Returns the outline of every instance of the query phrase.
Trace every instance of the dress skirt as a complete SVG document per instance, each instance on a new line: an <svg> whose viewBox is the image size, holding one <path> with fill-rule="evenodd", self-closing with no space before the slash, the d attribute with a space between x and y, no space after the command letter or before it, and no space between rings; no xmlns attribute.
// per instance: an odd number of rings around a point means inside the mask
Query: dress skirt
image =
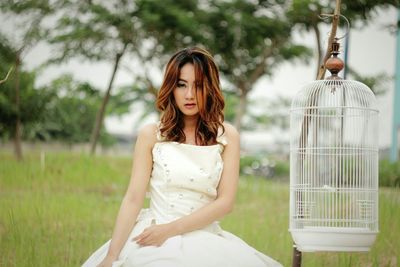
<svg viewBox="0 0 400 267"><path fill-rule="evenodd" d="M139 219L131 233L119 256L118 260L113 262L112 267L267 267L283 266L269 257L254 249L238 237L228 232L221 229L217 223L215 223L203 229L172 237L166 240L163 245L158 247L154 246L140 246L132 239L154 223L154 219L150 211L146 209L142 211ZM90 258L81 266L86 267L95 267L105 258L111 241L108 241L90 256Z"/></svg>

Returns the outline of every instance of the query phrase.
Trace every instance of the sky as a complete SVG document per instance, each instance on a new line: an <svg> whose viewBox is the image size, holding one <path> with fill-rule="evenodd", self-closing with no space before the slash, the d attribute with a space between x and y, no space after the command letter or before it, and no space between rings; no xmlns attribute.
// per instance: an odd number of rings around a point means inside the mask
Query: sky
<svg viewBox="0 0 400 267"><path fill-rule="evenodd" d="M387 29L385 25L397 23L397 12L395 8L378 12L375 19L362 29L351 29L348 63L356 70L363 75L384 72L394 77L395 68L396 36ZM282 96L292 98L307 83L315 79L315 59L313 58L308 66L303 63L284 63L275 70L273 77L264 77L258 81L249 96L250 99L257 99L261 98L272 99ZM101 62L92 63L79 60L72 60L68 63L45 69L39 77L38 84L44 84L67 72L73 74L77 80L88 81L97 87L105 90L112 70L112 64ZM379 127L379 147L386 147L390 145L391 139L392 112L394 85L394 80L388 84L386 95L377 97L378 108L380 112ZM120 117L112 117L105 120L106 129L112 133L132 134L141 126L136 123L137 116L133 109L129 114ZM40 44L25 55L26 69L32 69L38 66L51 55L51 51L47 45ZM142 68L137 63L126 58L123 61L124 69L118 72L115 81L115 86L130 83L133 79L132 73ZM250 143L264 141L272 143L279 133L257 132L247 133L242 131L242 139ZM294 38L298 43L305 44L310 47L315 47L315 40L312 34L295 32ZM161 83L162 73L154 68L151 73L156 82ZM322 30L323 45L325 49L329 33L329 28ZM147 119L144 123L154 121L158 118L152 117ZM289 107L284 112L289 117ZM369 61L372 64L364 64ZM344 47L344 41L341 46Z"/></svg>

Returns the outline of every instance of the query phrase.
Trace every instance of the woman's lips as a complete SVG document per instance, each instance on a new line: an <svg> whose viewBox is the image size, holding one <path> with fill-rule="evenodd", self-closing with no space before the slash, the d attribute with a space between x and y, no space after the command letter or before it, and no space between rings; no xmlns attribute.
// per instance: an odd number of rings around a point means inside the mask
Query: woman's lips
<svg viewBox="0 0 400 267"><path fill-rule="evenodd" d="M185 104L184 106L189 109L191 109L195 107L197 105L193 103L194 104Z"/></svg>

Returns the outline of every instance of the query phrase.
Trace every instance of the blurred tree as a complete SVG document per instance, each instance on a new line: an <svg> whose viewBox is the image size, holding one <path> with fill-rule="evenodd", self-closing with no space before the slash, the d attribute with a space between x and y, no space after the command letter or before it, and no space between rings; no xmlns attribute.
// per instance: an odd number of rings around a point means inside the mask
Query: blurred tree
<svg viewBox="0 0 400 267"><path fill-rule="evenodd" d="M51 93L45 90L39 90L35 88L36 73L25 71L20 67L19 68L18 72L14 73L9 76L8 80L0 85L0 136L4 139L13 138L15 142L19 142L22 135L27 129L39 121L46 111L45 107L52 95ZM14 49L3 36L0 36L0 63L0 72L5 73L13 66L15 66L16 51ZM18 159L22 159L22 152L20 148L20 144L18 144L19 150L16 147L16 155ZM15 83L19 83L18 95L16 95ZM18 105L15 105L16 99L18 97ZM17 135L18 130L18 137L14 137Z"/></svg>
<svg viewBox="0 0 400 267"><path fill-rule="evenodd" d="M135 68L132 73L140 72L135 81L131 84L120 87L119 89L128 93L128 99L135 105L142 107L134 110L140 113L139 121L140 120L151 114L155 114L154 104L157 94L159 85L155 83L154 74L155 68L161 72L172 53L187 46L191 46L202 43L203 38L203 34L198 28L199 22L195 14L199 4L197 0L178 1L170 0L159 1L149 0L137 0L135 3L135 11L133 15L140 25L140 41L135 44L137 47L132 54L138 62L139 68Z"/></svg>
<svg viewBox="0 0 400 267"><path fill-rule="evenodd" d="M279 96L273 100L269 100L265 98L259 98L251 101L251 107L245 117L243 128L248 130L253 129L263 129L261 130L269 129L273 127L277 128L282 131L288 131L289 127L288 115L288 111L291 105L291 99L283 96Z"/></svg>
<svg viewBox="0 0 400 267"><path fill-rule="evenodd" d="M100 91L86 82L82 82L74 81L71 75L66 74L56 79L46 86L46 90L51 91L53 96L46 104L46 112L41 121L35 124L28 133L28 139L55 140L63 141L70 144L88 142L92 131L92 123L96 117L96 112L102 99ZM114 140L102 127L100 134L100 142L104 145L112 144ZM114 98L112 96L109 103L113 103Z"/></svg>
<svg viewBox="0 0 400 267"><path fill-rule="evenodd" d="M142 47L141 42L142 38L140 30L140 26L136 14L136 4L132 1L106 1L102 2L82 1L74 1L63 1L62 9L58 17L55 28L51 31L47 39L54 46L57 53L50 62L60 62L68 60L75 57L82 57L87 60L96 61L106 61L113 62L113 67L110 79L102 102L97 114L91 137L91 153L95 152L96 147L100 132L103 122L107 104L110 98L111 92L116 74L120 66L121 60L126 53L138 51Z"/></svg>
<svg viewBox="0 0 400 267"><path fill-rule="evenodd" d="M13 64L8 65L10 69L8 70L14 69L14 78L12 79L14 83L14 93L15 97L8 99L14 101L14 116L15 121L11 124L16 128L13 132L14 140L15 154L18 160L22 160L21 138L22 130L21 91L20 93L22 83L21 80L23 75L20 70L22 63L24 53L25 53L37 44L42 37L44 32L42 23L45 18L53 13L54 9L52 9L47 1L34 0L22 1L17 1L10 0L0 2L0 9L2 14L12 16L14 18L6 22L10 24L15 21L18 26L18 31L20 36L20 40L12 41L8 38L8 44L4 44L9 47L7 54L8 59L13 58ZM1 32L3 41L6 39L3 32ZM2 81L2 83L6 83L8 81Z"/></svg>
<svg viewBox="0 0 400 267"><path fill-rule="evenodd" d="M151 65L161 66L165 63L165 52L177 49L186 43L190 43L190 38L201 35L191 21L193 14L192 10L197 4L197 0L183 1L173 1L169 0L161 1L113 1L103 2L81 1L64 1L63 9L66 10L59 16L55 29L50 32L48 40L53 45L59 53L53 58L51 62L60 62L79 56L89 60L113 61L114 66L108 86L102 103L97 115L91 139L91 152L95 151L99 130L102 124L107 104L109 100L115 76L121 64L121 58L128 53L138 62L139 66L135 71L142 74L131 86L123 86L123 90L129 89L137 97L132 100L138 102L141 96L146 96L145 101L141 101L146 109L150 108L150 100L155 98L157 91L150 76L149 71ZM149 91L153 96L148 95ZM71 17L72 12L75 16Z"/></svg>
<svg viewBox="0 0 400 267"><path fill-rule="evenodd" d="M231 90L225 90L224 93L225 104L224 115L224 119L227 121L231 122L231 123L235 121L235 117L236 113L235 106L236 108L239 102L239 99L235 91Z"/></svg>
<svg viewBox="0 0 400 267"><path fill-rule="evenodd" d="M141 62L151 62L163 68L172 53L185 47L202 44L207 38L203 35L207 34L202 29L204 21L203 22L205 11L200 9L199 5L209 1L188 0L184 1L166 0L162 1L150 0L136 0L137 10L137 14L144 32L146 33L146 37L149 41L147 45L146 50L139 54L142 58Z"/></svg>
<svg viewBox="0 0 400 267"><path fill-rule="evenodd" d="M35 140L48 141L62 141L70 144L75 143L89 142L93 122L96 116L97 107L101 102L101 96L98 89L94 88L89 83L73 81L71 75L65 75L51 82L49 85L39 88L34 87L36 75L34 72L20 71L20 83L21 87L20 96L21 104L19 110L22 128L21 135L24 140L37 141ZM14 135L15 128L14 126L17 110L13 104L14 92L13 84L16 76L10 76L9 81L1 86L0 97L0 137L6 140ZM109 114L117 115L131 105L124 100L125 94L119 94L111 97L110 102L113 106L120 107ZM112 144L115 141L111 135L107 134L103 126L100 136L100 143L104 145ZM3 46L0 46L0 59L3 59ZM7 65L1 64L0 70L5 69Z"/></svg>
<svg viewBox="0 0 400 267"><path fill-rule="evenodd" d="M375 95L379 95L383 94L387 91L388 85L388 83L392 81L394 77L391 77L385 73L379 73L375 75L367 75L369 76L362 75L349 66L347 67L350 75L355 80L365 84L366 85L372 90Z"/></svg>
<svg viewBox="0 0 400 267"><path fill-rule="evenodd" d="M212 0L206 1L191 0L185 1L175 1L171 0L159 1L150 0L97 2L89 1L58 0L54 2L59 8L55 17L56 25L54 29L48 28L46 39L53 45L55 54L51 61L57 63L78 57L93 61L103 60L113 62L114 66L106 92L93 129L92 140L92 152L95 149L97 138L111 93L115 76L121 64L121 58L128 53L140 64L135 70L143 75L132 86L126 86L120 90L130 90L137 101L143 96L147 99L143 102L148 109L157 92L151 70L156 66L162 68L170 54L183 47L195 45L206 47L214 54L225 80L229 83L228 87L233 88L236 95L229 93L231 100L227 101L227 105L236 104L236 110L228 109L230 117L236 116L235 123L239 129L246 108L247 96L260 77L273 74L273 70L284 61L298 58L305 59L309 54L307 49L303 46L293 44L291 37L291 26L285 18L285 13L289 2L287 0L233 1Z"/></svg>
<svg viewBox="0 0 400 267"><path fill-rule="evenodd" d="M163 47L165 46L172 50L182 37L181 32L191 23L186 19L194 15L189 13L195 1L166 2L152 1L135 2L125 1L94 2L89 1L52 1L53 5L58 7L57 14L53 17L55 23L48 23L46 30L46 40L53 46L53 56L47 63L57 64L73 58L81 58L92 61L104 61L113 62L113 69L107 89L96 118L91 137L92 142L91 149L94 153L107 105L112 97L111 91L113 87L114 78L121 66L121 60L124 55L129 53L140 66L133 71L141 73L133 85L119 87L110 108L115 113L121 114L129 110L129 102L140 103L145 107L142 117L148 115L150 110L154 110L154 101L157 91L149 70L154 65L160 66L164 65L166 58ZM152 21L158 23L158 27L167 22L167 27L172 29L163 31L165 38L161 46L154 42L152 35L145 31L143 25ZM26 14L37 8L41 7L41 1L32 1L25 4L14 1L9 1L9 6L15 13ZM154 6L165 13L159 14L151 10ZM196 31L194 27L189 34L193 35ZM167 34L171 31L171 39ZM118 103L116 99L123 102ZM141 15L144 19L140 20Z"/></svg>
<svg viewBox="0 0 400 267"><path fill-rule="evenodd" d="M310 54L308 49L301 45L297 45L293 43L291 26L285 17L287 1L242 1L238 0L234 1L228 1L214 0L210 2L210 10L208 13L206 24L206 32L210 37L207 43L215 54L222 72L229 82L236 88L239 99L239 103L236 110L235 125L240 130L242 118L246 111L247 97L249 93L253 88L255 83L262 77L266 75L272 75L275 69L284 61L299 59L306 60Z"/></svg>
<svg viewBox="0 0 400 267"><path fill-rule="evenodd" d="M235 112L230 114L235 116L235 126L240 129L242 117L246 109L247 96L257 81L264 75L271 75L276 67L285 60L292 60L298 58L305 58L309 55L308 50L303 46L292 44L290 25L285 18L285 11L286 1L242 1L238 0L230 1L215 0L205 1L193 1L178 2L170 0L161 2L157 1L139 0L137 3L140 16L144 28L153 41L154 50L163 55L174 52L180 48L193 45L206 47L214 56L225 79L230 83L229 87L234 88L238 99Z"/></svg>

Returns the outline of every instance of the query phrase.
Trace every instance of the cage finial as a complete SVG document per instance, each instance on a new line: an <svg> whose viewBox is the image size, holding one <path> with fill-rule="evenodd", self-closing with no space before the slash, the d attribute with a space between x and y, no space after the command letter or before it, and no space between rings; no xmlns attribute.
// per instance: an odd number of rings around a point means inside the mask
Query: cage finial
<svg viewBox="0 0 400 267"><path fill-rule="evenodd" d="M325 65L326 69L328 69L331 74L327 79L343 79L337 75L342 70L344 66L344 62L338 57L340 45L338 41L338 38L335 38L332 44L331 51L331 57L326 61Z"/></svg>

